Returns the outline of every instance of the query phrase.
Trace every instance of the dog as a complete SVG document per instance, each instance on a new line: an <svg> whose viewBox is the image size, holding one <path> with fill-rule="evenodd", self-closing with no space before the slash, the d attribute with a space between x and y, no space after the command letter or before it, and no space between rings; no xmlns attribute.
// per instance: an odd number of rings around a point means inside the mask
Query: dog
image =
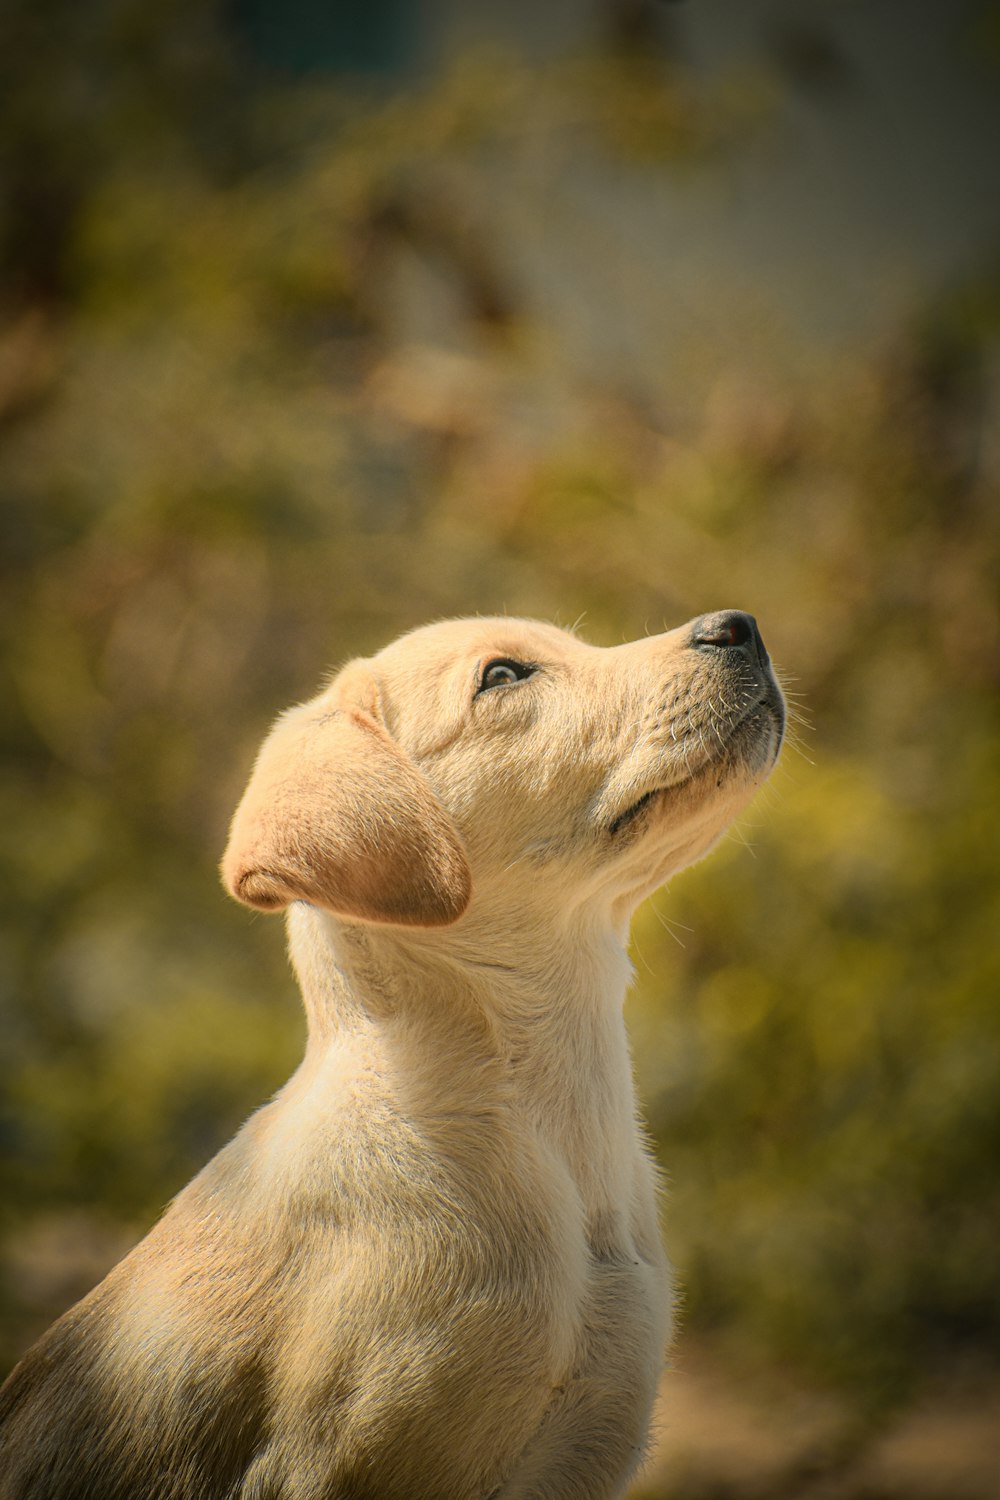
<svg viewBox="0 0 1000 1500"><path fill-rule="evenodd" d="M728 609L632 644L598 649L549 624L495 617L432 624L343 669L315 699L282 715L265 741L232 824L222 875L231 894L259 911L287 910L290 951L309 1021L307 1052L292 1079L183 1190L151 1233L25 1356L0 1395L1 1500L599 1500L621 1495L641 1460L671 1324L670 1276L658 1234L656 1173L638 1122L621 1006L629 976L626 935L635 904L711 847L771 771L784 733L784 702L753 618Z"/></svg>

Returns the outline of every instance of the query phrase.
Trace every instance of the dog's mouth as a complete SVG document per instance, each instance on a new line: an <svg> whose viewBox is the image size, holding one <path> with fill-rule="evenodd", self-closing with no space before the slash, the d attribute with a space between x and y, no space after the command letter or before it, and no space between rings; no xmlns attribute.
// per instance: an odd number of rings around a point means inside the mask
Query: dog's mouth
<svg viewBox="0 0 1000 1500"><path fill-rule="evenodd" d="M609 827L609 834L613 837L643 812L648 805L667 788L653 789L646 793L613 820Z"/></svg>
<svg viewBox="0 0 1000 1500"><path fill-rule="evenodd" d="M724 738L715 729L716 739L704 744L697 764L688 764L677 778L647 790L615 816L608 826L608 834L614 838L632 825L657 802L715 768L726 772L740 769L758 772L769 771L777 758L784 735L785 717L784 703L778 688L769 686L768 691L750 707L744 715L728 727Z"/></svg>

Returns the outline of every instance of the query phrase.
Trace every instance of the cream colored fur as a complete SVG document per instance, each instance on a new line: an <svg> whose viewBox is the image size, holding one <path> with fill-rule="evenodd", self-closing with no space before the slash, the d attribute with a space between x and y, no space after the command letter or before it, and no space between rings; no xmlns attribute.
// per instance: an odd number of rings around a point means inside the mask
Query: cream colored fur
<svg viewBox="0 0 1000 1500"><path fill-rule="evenodd" d="M233 894L265 910L287 908L290 948L310 1023L307 1053L297 1073L180 1195L148 1237L24 1359L0 1396L0 1498L18 1500L601 1500L621 1495L641 1458L670 1323L670 1284L657 1229L655 1173L638 1124L622 1013L629 915L638 901L712 845L770 770L781 738L782 706L764 655L682 629L613 649L596 649L551 626L505 618L432 625L343 670L317 698L280 718L264 746L233 824L223 875ZM484 668L498 658L535 669L521 679L484 687Z"/></svg>

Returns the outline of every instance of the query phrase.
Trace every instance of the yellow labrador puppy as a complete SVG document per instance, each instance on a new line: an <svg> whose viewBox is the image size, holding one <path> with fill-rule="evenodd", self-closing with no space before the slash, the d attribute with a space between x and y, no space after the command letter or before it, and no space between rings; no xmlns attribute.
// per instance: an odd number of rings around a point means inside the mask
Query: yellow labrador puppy
<svg viewBox="0 0 1000 1500"><path fill-rule="evenodd" d="M638 901L709 849L771 770L783 735L783 703L753 618L726 610L637 643L601 650L549 625L503 618L442 622L408 635L370 660L351 662L314 700L283 715L265 741L232 827L223 878L235 897L265 911L288 909L291 953L310 1022L307 1055L290 1082L183 1191L148 1237L25 1356L0 1396L0 1495L6 1500L596 1500L621 1495L641 1459L670 1320L670 1283L657 1229L655 1173L638 1124L622 1011L629 916Z"/></svg>

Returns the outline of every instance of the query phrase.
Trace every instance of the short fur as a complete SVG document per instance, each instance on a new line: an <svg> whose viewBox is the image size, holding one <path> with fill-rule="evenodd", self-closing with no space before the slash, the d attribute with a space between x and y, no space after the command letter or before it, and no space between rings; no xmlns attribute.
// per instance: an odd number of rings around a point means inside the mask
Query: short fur
<svg viewBox="0 0 1000 1500"><path fill-rule="evenodd" d="M432 625L345 669L314 701L282 717L265 743L233 824L223 875L232 894L265 910L288 907L290 949L309 1019L309 1045L299 1070L178 1197L150 1235L28 1353L0 1393L0 1496L6 1500L604 1500L621 1495L641 1458L670 1322L669 1278L657 1230L655 1175L637 1120L621 1007L629 972L625 946L631 909L675 871L705 853L772 768L783 730L782 702L758 636L739 644L703 622L615 649L596 649L549 625L485 618ZM521 680L483 688L483 667L500 657L535 668Z"/></svg>

